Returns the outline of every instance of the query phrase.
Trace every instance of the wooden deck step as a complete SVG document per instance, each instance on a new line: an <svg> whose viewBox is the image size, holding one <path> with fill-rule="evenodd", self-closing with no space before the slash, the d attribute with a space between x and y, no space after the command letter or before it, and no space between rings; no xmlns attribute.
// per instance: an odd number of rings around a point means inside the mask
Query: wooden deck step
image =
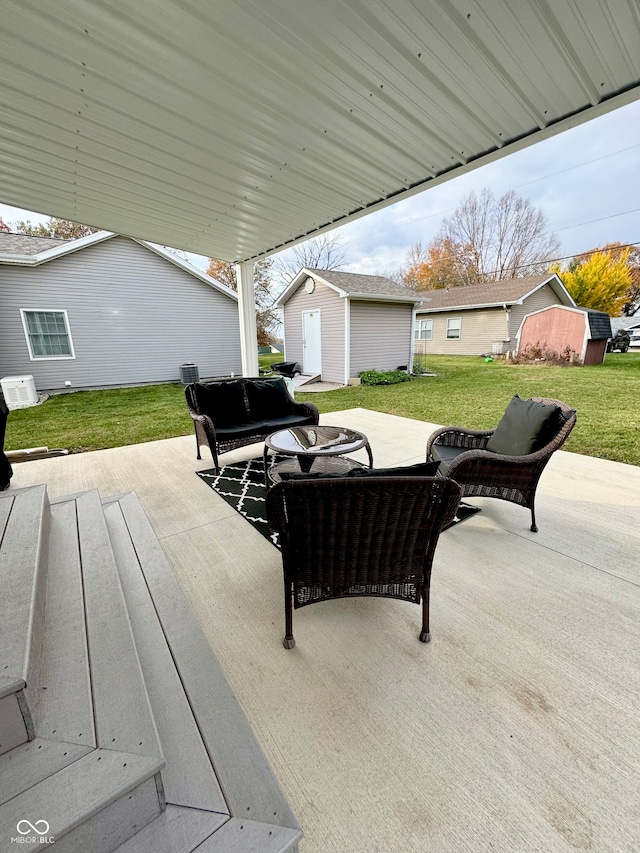
<svg viewBox="0 0 640 853"><path fill-rule="evenodd" d="M94 714L85 611L82 568L76 504L74 499L51 504L46 597L44 616L44 637L39 675L33 711L37 735L44 738L54 738L65 743L82 744L96 748Z"/></svg>
<svg viewBox="0 0 640 853"><path fill-rule="evenodd" d="M32 712L33 697L30 692L36 683L42 637L46 574L46 555L48 538L49 507L45 486L39 486L0 496L0 755L33 738L35 734Z"/></svg>
<svg viewBox="0 0 640 853"><path fill-rule="evenodd" d="M109 853L164 811L165 801L160 772L164 763L98 492L87 492L49 504L43 488L14 494L11 507L0 501L0 524L3 530L2 555L22 553L21 569L14 568L13 576L3 575L22 596L12 595L18 609L27 607L26 587L38 588L37 607L31 606L35 630L31 629L33 653L40 644L40 652L17 683L26 684L22 705L26 704L35 740L11 747L0 759L0 839L17 835L16 822L30 814L48 822L58 850L89 850ZM12 700L5 675L2 703ZM38 564L37 553L41 555L39 580L35 583L33 566ZM41 516L44 520L39 531L32 519Z"/></svg>
<svg viewBox="0 0 640 853"><path fill-rule="evenodd" d="M0 805L21 794L92 751L91 747L69 743L59 740L49 740L37 737L33 740L19 746L0 757Z"/></svg>
<svg viewBox="0 0 640 853"><path fill-rule="evenodd" d="M17 826L26 819L46 837L54 839L55 849L61 853L77 853L84 850L93 853L110 853L160 814L163 804L159 771L164 763L157 759L110 750L97 749L93 751L10 799L0 807L0 838L8 843L12 837L21 837ZM30 849L41 850L45 845L30 842Z"/></svg>
<svg viewBox="0 0 640 853"><path fill-rule="evenodd" d="M167 806L204 807L225 810L224 819L197 850L225 853L297 851L302 832L190 606L186 600L136 495L132 492L106 507L105 511L146 680L166 759ZM217 802L211 786L206 801L188 776L193 764L195 779L208 779L208 767L212 770L223 799ZM139 845L122 849L142 853L165 849L142 839L154 832L152 824L135 839ZM166 849L177 853L194 849L178 844ZM163 822L180 824L180 812L174 817L163 817ZM161 643L159 628L165 640Z"/></svg>
<svg viewBox="0 0 640 853"><path fill-rule="evenodd" d="M296 853L302 833L183 593L134 493L102 500L94 490L48 502L44 486L12 493L0 499L0 579L2 586L0 634L11 640L0 649L0 745L0 839L18 838L24 819L47 833L62 853L87 849L94 853L219 853Z"/></svg>
<svg viewBox="0 0 640 853"><path fill-rule="evenodd" d="M79 546L82 569L96 743L99 747L161 758L162 752L132 633L131 626L98 492L92 491L75 498L77 517Z"/></svg>
<svg viewBox="0 0 640 853"><path fill-rule="evenodd" d="M132 626L134 637L166 764L162 774L167 803L227 814L227 807L174 663L145 581L132 540L119 503L110 502L104 509L105 516Z"/></svg>

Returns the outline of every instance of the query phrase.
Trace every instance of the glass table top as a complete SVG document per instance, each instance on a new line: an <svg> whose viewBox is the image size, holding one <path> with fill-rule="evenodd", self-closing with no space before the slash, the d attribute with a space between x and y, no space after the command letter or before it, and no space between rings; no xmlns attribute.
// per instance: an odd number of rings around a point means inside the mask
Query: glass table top
<svg viewBox="0 0 640 853"><path fill-rule="evenodd" d="M362 433L352 429L329 426L303 426L294 427L276 432L268 437L265 442L270 449L286 454L322 456L339 455L352 452L361 448L367 444L367 437Z"/></svg>

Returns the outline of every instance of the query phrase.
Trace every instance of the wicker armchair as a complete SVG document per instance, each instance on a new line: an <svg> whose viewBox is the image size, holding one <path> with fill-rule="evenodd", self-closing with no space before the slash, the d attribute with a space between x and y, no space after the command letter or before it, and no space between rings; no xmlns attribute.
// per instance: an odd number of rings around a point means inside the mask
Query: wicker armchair
<svg viewBox="0 0 640 853"><path fill-rule="evenodd" d="M462 487L462 497L493 497L514 503L531 510L531 531L538 532L535 517L535 494L539 479L552 454L562 446L576 423L576 411L561 401L549 398L532 398L533 401L558 408L557 421L552 432L546 436L544 445L525 455L511 456L501 454L485 449L495 430L469 430L461 427L449 426L438 429L429 437L426 448L426 457L428 461L440 460L442 474L453 479Z"/></svg>
<svg viewBox="0 0 640 853"><path fill-rule="evenodd" d="M429 642L429 598L431 567L440 532L453 520L460 500L460 487L450 479L431 477L368 477L306 479L280 482L268 492L266 502L267 517L271 528L279 533L283 561L285 596L285 649L294 648L292 609L329 599L362 595L396 598L422 605L422 629L419 637L422 642Z"/></svg>

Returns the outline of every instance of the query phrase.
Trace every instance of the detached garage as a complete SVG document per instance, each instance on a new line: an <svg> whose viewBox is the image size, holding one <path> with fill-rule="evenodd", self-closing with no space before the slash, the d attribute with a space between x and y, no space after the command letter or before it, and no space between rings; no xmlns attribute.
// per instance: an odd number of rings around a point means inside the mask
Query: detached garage
<svg viewBox="0 0 640 853"><path fill-rule="evenodd" d="M609 315L603 312L584 308L554 305L529 314L524 318L518 333L518 352L521 353L529 347L541 346L560 354L571 350L575 353L574 360L582 364L589 365L601 364L604 359L607 341L611 336L611 325Z"/></svg>
<svg viewBox="0 0 640 853"><path fill-rule="evenodd" d="M421 300L415 292L384 277L332 271L303 268L275 304L283 309L285 360L302 363L305 374L312 374L327 382L346 384L365 370L385 371L411 365L412 335L415 307Z"/></svg>

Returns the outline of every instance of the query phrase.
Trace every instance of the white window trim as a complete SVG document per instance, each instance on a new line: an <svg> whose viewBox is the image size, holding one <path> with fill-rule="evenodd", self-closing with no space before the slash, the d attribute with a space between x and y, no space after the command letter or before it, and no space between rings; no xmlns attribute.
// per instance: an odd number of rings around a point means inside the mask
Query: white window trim
<svg viewBox="0 0 640 853"><path fill-rule="evenodd" d="M446 340L460 340L461 336L462 318L447 318L446 325ZM459 324L457 328L458 334L457 336L449 336L450 328L449 324L453 321Z"/></svg>
<svg viewBox="0 0 640 853"><path fill-rule="evenodd" d="M433 340L433 318L426 318L424 319L417 319L415 331L414 336L414 340L419 341L429 341ZM430 334L429 333L429 337L422 337L422 323L429 324L428 330ZM425 331L427 330L425 327Z"/></svg>
<svg viewBox="0 0 640 853"><path fill-rule="evenodd" d="M30 308L24 309L20 309L23 328L31 362L32 361L63 360L72 360L76 359L74 346L71 334L67 311L65 309L53 308ZM44 312L62 314L64 319L66 333L68 338L71 355L56 355L38 356L33 353L31 342L26 319L26 314L31 313L46 313Z"/></svg>

